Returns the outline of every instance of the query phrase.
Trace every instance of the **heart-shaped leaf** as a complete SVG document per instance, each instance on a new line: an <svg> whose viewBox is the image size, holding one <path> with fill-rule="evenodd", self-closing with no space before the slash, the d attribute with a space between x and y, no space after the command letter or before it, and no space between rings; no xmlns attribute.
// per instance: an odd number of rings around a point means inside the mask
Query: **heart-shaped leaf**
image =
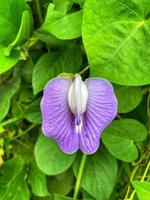
<svg viewBox="0 0 150 200"><path fill-rule="evenodd" d="M123 161L130 162L134 161L138 156L138 150L135 144L133 143L142 141L146 138L147 134L147 131L144 125L137 121L132 119L123 119L121 120L117 120L115 121L109 126L105 129L103 134L102 136L102 140L106 147L112 155L119 159Z"/></svg>

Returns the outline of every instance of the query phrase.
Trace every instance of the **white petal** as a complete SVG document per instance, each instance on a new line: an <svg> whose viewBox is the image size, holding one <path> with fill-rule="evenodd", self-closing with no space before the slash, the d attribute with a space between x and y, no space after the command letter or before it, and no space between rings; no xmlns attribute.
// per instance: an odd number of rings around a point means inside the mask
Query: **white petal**
<svg viewBox="0 0 150 200"><path fill-rule="evenodd" d="M75 79L71 85L69 89L68 96L68 101L70 109L73 112L71 113L77 114L81 114L85 112L86 110L87 103L88 99L88 90L86 85L82 80L80 75L76 74L75 77Z"/></svg>

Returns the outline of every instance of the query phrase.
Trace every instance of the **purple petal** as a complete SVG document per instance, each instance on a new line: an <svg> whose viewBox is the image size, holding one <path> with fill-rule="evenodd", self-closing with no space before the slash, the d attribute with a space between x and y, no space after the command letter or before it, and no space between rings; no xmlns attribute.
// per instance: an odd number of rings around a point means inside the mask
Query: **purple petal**
<svg viewBox="0 0 150 200"><path fill-rule="evenodd" d="M105 127L107 127L112 121L115 117L117 112L117 102L112 85L107 81L103 79L97 78L90 78L86 80L86 84L88 88L88 102L86 112L84 113L83 120L83 128L82 133L78 136L80 136L80 148L83 152L87 154L91 154L95 152L98 149L100 141L100 136Z"/></svg>
<svg viewBox="0 0 150 200"><path fill-rule="evenodd" d="M42 120L42 130L45 135L52 138L58 142L61 149L66 153L72 153L76 152L79 148L79 138L77 134L75 133L74 128L74 117L69 108L68 103L67 96L69 87L72 81L66 78L56 78L50 81L49 81L44 90L44 92L43 97L41 102Z"/></svg>

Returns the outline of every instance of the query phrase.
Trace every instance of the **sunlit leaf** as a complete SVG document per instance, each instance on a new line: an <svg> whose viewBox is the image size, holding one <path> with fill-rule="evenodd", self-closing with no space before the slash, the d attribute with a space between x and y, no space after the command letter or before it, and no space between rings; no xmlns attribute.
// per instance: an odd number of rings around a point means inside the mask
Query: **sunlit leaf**
<svg viewBox="0 0 150 200"><path fill-rule="evenodd" d="M3 50L2 46L0 46L0 74L4 73L5 72L15 66L15 65L18 61L20 56L20 53L17 51L12 51L10 55L11 56L5 56Z"/></svg>
<svg viewBox="0 0 150 200"><path fill-rule="evenodd" d="M5 55L8 56L9 56L11 51L13 47L20 44L24 41L28 39L31 33L32 27L32 19L31 12L27 10L23 12L21 23L18 33L16 36L16 37L13 42L8 45L9 46L5 48L4 51Z"/></svg>
<svg viewBox="0 0 150 200"><path fill-rule="evenodd" d="M91 76L97 76L105 78L115 83L132 86L143 85L150 83L150 55L150 50L149 46L150 40L150 27L149 10L150 12L149 0L141 0L140 2L136 0L127 1L123 0L118 1L114 0L101 1L91 0L86 0L84 7L83 25L82 27L83 39L89 62L91 69Z"/></svg>
<svg viewBox="0 0 150 200"><path fill-rule="evenodd" d="M134 181L132 181L132 184L135 189L139 200L149 200L150 198L150 183L146 182Z"/></svg>
<svg viewBox="0 0 150 200"><path fill-rule="evenodd" d="M78 37L81 36L81 32L82 16L82 11L78 11L70 14L64 15L63 16L60 12L56 11L53 10L53 6L54 5L50 4L48 9L47 14L45 21L43 25L39 30L40 31L45 31L51 34L60 39L64 40L73 39ZM50 14L49 11L49 10L51 10Z"/></svg>

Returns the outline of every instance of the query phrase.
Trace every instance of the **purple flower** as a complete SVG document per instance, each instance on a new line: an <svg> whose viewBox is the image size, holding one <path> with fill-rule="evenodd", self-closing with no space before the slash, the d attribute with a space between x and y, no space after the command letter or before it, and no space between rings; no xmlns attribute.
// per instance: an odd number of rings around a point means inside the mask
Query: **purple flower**
<svg viewBox="0 0 150 200"><path fill-rule="evenodd" d="M117 110L117 102L112 85L106 80L98 78L89 78L84 82L82 80L80 75L76 74L73 82L71 79L65 78L56 78L49 81L44 90L43 98L41 102L42 122L42 130L45 135L52 138L57 141L61 149L66 153L70 154L75 152L79 149L86 154L90 154L94 153L98 149L100 142L100 136L105 127L107 127L112 121L115 118Z"/></svg>

